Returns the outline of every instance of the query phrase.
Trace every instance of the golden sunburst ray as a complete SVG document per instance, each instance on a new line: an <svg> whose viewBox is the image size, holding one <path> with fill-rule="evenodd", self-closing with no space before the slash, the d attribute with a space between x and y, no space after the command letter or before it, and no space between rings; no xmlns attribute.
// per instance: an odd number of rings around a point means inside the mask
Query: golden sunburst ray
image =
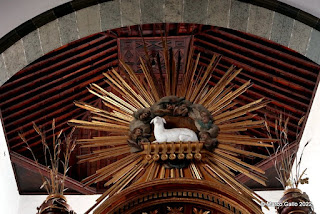
<svg viewBox="0 0 320 214"><path fill-rule="evenodd" d="M104 104L110 111L104 110L83 102L75 101L75 105L90 112L94 115L91 121L78 120L74 119L69 121L70 125L80 128L109 132L108 136L77 140L81 148L104 147L88 154L78 156L78 163L91 162L111 158L117 158L118 160L98 170L92 175L83 180L84 186L104 181L108 190L100 196L93 208L97 206L107 198L119 192L128 186L157 179L186 178L212 180L217 180L231 187L240 194L244 195L259 203L265 200L241 183L235 179L235 172L240 172L261 184L266 186L266 178L262 169L242 161L238 156L242 155L250 157L267 158L267 156L242 149L238 145L264 147L271 147L275 139L256 138L238 133L252 129L264 127L264 120L254 120L256 115L251 113L266 106L270 102L262 98L239 107L236 98L243 94L252 85L249 80L237 88L231 83L242 70L232 65L218 82L213 87L209 83L210 79L221 58L221 55L214 55L206 68L199 68L200 52L194 60L194 50L189 50L185 70L180 72L180 62L175 62L173 51L168 49L165 39L163 39L165 74L161 69L159 53L157 57L159 72L158 76L155 75L148 57L140 58L141 66L143 73L143 80L136 74L130 66L120 59L119 61L123 69L118 73L114 68L104 73L105 80L115 93L102 88L96 84L91 84L88 90L93 94L102 99ZM217 134L212 134L208 128L198 142L180 142L154 143L146 142L138 143L130 141L135 130L132 121L144 125L135 115L142 109L153 111L159 110L161 115L167 115L166 111L155 107L157 103L161 103L164 98L182 100L186 106L178 115L180 120L183 116L195 121L202 111L211 113L207 116L213 119L210 127L216 127ZM168 166L165 160L184 160L189 163L178 163L179 166ZM198 109L198 115L189 116L197 111L190 112L191 105L193 109ZM200 128L196 131L199 135L203 132L200 120ZM144 132L143 127L139 132ZM187 116L183 113L187 110ZM153 140L153 136L148 138ZM99 209L95 212L99 214Z"/></svg>

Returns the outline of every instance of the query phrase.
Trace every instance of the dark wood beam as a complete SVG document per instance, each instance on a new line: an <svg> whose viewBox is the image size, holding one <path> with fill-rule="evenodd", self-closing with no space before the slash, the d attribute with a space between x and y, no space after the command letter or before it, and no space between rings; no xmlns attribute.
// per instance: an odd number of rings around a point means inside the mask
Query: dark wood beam
<svg viewBox="0 0 320 214"><path fill-rule="evenodd" d="M243 77L241 79L248 80L252 80L252 82L256 84L253 85L257 85L261 88L257 88L260 90L265 90L269 92L270 92L271 90L274 93L283 94L287 94L291 96L289 97L296 97L296 99L302 100L304 101L302 105L304 105L309 102L310 97L308 97L303 94L295 93L295 92L285 88L281 87L278 86L274 84L270 85L270 82L268 82L262 79L260 79L256 77L245 72L241 72L238 76L237 78ZM229 67L229 66L222 63L217 67L223 67L226 71ZM263 87L259 85L267 86L265 87ZM277 89L273 91L272 90L272 89Z"/></svg>
<svg viewBox="0 0 320 214"><path fill-rule="evenodd" d="M257 167L265 171L271 168L272 167L274 167L274 161L277 160L278 157L282 155L283 151L279 153L271 155L269 158L263 160L255 165ZM242 183L245 183L252 179L248 177L241 173L240 174L236 176L236 179ZM287 149L284 151L288 151L293 152L297 149L298 144L297 141L292 143L291 143Z"/></svg>
<svg viewBox="0 0 320 214"><path fill-rule="evenodd" d="M28 83L28 85L34 85L31 87L35 87L35 89L23 93L21 98L20 95L16 96L18 98L12 98L9 103L5 102L5 104L1 104L1 106L7 105L10 103L17 103L18 99L27 99L28 103L24 103L24 107L27 104L33 103L32 101L37 98L38 93L42 91L42 88L49 88L48 92L53 90L57 88L61 89L63 85L61 82L68 81L71 77L76 79L79 75L79 73L84 73L85 71L94 67L95 60L101 57L106 56L104 59L105 63L110 60L117 57L117 52L116 54L117 47L112 47L112 48L102 51L92 56L85 59L81 60L62 69L58 71L62 75L58 76L52 77L52 81L46 80L50 82L41 85L42 81L36 80ZM4 115L6 111L13 112L17 109L20 109L22 104L18 105L6 107L0 107L4 109ZM18 91L25 91L28 89L20 89L13 94L19 94ZM33 93L33 98L29 98L29 93ZM85 74L90 76L90 73Z"/></svg>
<svg viewBox="0 0 320 214"><path fill-rule="evenodd" d="M312 90L310 90L305 86L314 87L314 82L307 79L302 78L292 74L289 75L288 72L285 72L282 70L260 62L254 60L248 57L217 45L200 39L195 39L195 43L201 43L206 52L210 51L209 47L219 53L223 53L224 56L223 59L227 60L238 67L242 68L253 73L261 75L261 78L266 78L276 80L280 84L287 86L291 86L295 88L295 90L299 90L299 91L307 93L312 94ZM265 70L256 69L256 67L261 67ZM281 76L285 76L287 78L281 78Z"/></svg>
<svg viewBox="0 0 320 214"><path fill-rule="evenodd" d="M43 165L39 164L39 168L35 161L29 159L15 152L11 151L10 154L11 160L12 162L21 166L35 173L40 173L49 178L50 173L47 167ZM75 180L69 177L66 177L65 182L65 187L76 191L82 194L88 195L89 194L96 194L96 190L90 187L88 187L84 186L81 182ZM58 173L60 174L58 175L62 177L62 174Z"/></svg>
<svg viewBox="0 0 320 214"><path fill-rule="evenodd" d="M207 38L214 44L222 44L223 47L227 47L229 49L236 49L238 53L244 53L251 58L259 61L263 61L266 64L272 66L276 69L281 67L283 74L289 77L296 78L300 79L300 76L304 79L307 77L312 78L316 78L316 74L310 71L288 63L282 60L280 60L273 56L268 54L263 47L259 47L260 51L249 48L247 48L248 44L244 46L237 44L237 41L232 41L232 42L227 40L223 37L221 38L207 34L200 34ZM297 74L301 75L297 76L290 72L285 71L290 70Z"/></svg>
<svg viewBox="0 0 320 214"><path fill-rule="evenodd" d="M299 109L295 108L291 108L293 107L285 104L286 103L281 102L277 102L278 105L279 103L279 107L282 108L290 109L295 112L297 112L301 115L302 115L305 113ZM222 60L226 60L232 63L233 64L239 64L239 62L233 60L226 57L223 57ZM246 72L247 71L252 68L247 65L243 65L242 68L244 68ZM200 61L199 65L200 64L205 66L206 64L204 63L203 65ZM242 80L242 82L246 82L248 80ZM258 72L258 69L255 69L255 72ZM270 95L270 93L266 92L264 93ZM307 106L303 104L306 109ZM241 78L237 77L238 80L241 80L239 79ZM272 100L275 100L275 98L272 98ZM205 59L203 55L202 58L204 58ZM262 96L261 93L260 96ZM220 69L215 69L218 70ZM283 94L282 97L284 96ZM239 67L241 67L240 65Z"/></svg>
<svg viewBox="0 0 320 214"><path fill-rule="evenodd" d="M102 41L108 38L108 36L102 36L91 41L80 45L51 57L48 58L35 63L20 71L22 74L31 71L40 69L45 66L50 67L50 63L51 64L57 61L61 61L58 63L62 63L69 59L64 60L65 56L69 56L75 54L80 51L101 42ZM8 83L2 86L0 90L1 92L0 94L5 94L5 92L18 85L24 85L22 84L29 81L27 80L34 78L35 73L31 73L26 75L16 80L8 82ZM72 43L69 44L65 46L67 47L72 46ZM77 42L82 42L80 41L74 41Z"/></svg>
<svg viewBox="0 0 320 214"><path fill-rule="evenodd" d="M306 74L316 77L311 73L315 73L317 76L318 64L314 63L307 59L303 59L300 55L298 58L296 53L294 56L292 51L289 55L288 50L285 52L278 49L284 50L284 47L267 39L253 35L253 34L250 35L251 39L248 39L248 35L239 31L237 31L237 36L235 33L231 33L221 28L214 27L206 34L211 35L216 34L217 36L222 37L228 40L238 41L236 42L247 46L257 50L261 52L267 52L269 56L286 61L294 65L299 65L299 67L303 67L307 70L303 71L308 73Z"/></svg>
<svg viewBox="0 0 320 214"><path fill-rule="evenodd" d="M75 107L74 109L66 114L62 114L62 115L58 117L54 117L59 123L60 124L56 124L56 130L61 130L65 128L65 127L69 127L67 123L70 119L77 118L85 114L87 112L86 111L80 108ZM29 135L25 137L28 141L30 147L33 147L39 144L41 144L41 141L39 135L34 131L32 126L29 127L31 128L28 133ZM13 144L12 149L17 149L17 148L22 146L24 144L23 143L17 136L16 141L20 141L20 143L12 143L11 141L9 142ZM45 130L44 131L45 134L47 139L52 139L52 128L50 127L49 129ZM50 126L50 124L52 124L51 118L45 122L46 123L40 125L47 126L45 125ZM93 95L87 98L91 98L92 99L90 100L84 100L85 102L89 102L93 99L94 100L97 98ZM18 152L22 152L26 150L26 148L22 147L24 148L19 149Z"/></svg>
<svg viewBox="0 0 320 214"><path fill-rule="evenodd" d="M70 87L70 83L65 83L67 84L63 87L68 87L68 89L66 89L62 90L62 92L50 95L46 94L48 96L42 95L45 97L40 102L34 103L30 106L25 108L22 110L4 117L4 120L6 124L6 128L10 129L14 128L16 123L26 120L30 120L31 115L35 115L40 113L38 112L34 112L36 107L37 108L41 107L41 111L44 111L45 108L52 108L49 106L47 106L47 103L54 100L58 100L64 97L68 100L68 96L72 96L72 94L76 91L80 91L78 90L83 89L86 87L91 83L92 83L104 77L98 72L102 72L105 71L113 65L117 65L115 63L111 63L106 65L105 65L95 70L95 74L92 74L89 72L81 77L81 80L74 82L75 86L74 87ZM3 111L3 115L5 115L5 111ZM21 115L26 115L22 118ZM96 75L93 78L92 75ZM32 112L29 115L28 112ZM80 81L85 81L83 82L78 82ZM55 91L58 92L58 90Z"/></svg>

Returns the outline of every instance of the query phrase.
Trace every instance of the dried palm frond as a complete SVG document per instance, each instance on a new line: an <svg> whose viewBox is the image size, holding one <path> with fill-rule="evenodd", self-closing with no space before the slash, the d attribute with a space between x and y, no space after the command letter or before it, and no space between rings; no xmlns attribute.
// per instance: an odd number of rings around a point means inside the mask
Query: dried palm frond
<svg viewBox="0 0 320 214"><path fill-rule="evenodd" d="M288 129L289 117L285 119L283 118L282 113L274 124L274 134L277 140L272 142L273 146L273 151L275 159L274 159L273 163L278 176L276 179L280 182L284 189L289 188L298 188L299 184L308 183L308 178L302 177L305 175L306 169L304 169L300 174L300 168L304 150L309 143L309 140L303 147L299 159L297 153L299 147L288 139ZM269 138L272 138L271 130L269 125L266 122L265 125ZM303 123L304 117L302 117L298 123L298 128ZM298 141L300 134L297 129L296 134L296 138ZM295 175L292 171L292 167L295 162ZM268 153L270 151L267 149Z"/></svg>
<svg viewBox="0 0 320 214"><path fill-rule="evenodd" d="M74 150L76 146L75 140L73 140L72 136L74 132L75 128L72 129L68 136L64 135L64 139L61 139L63 132L62 130L56 134L55 129L55 121L53 118L52 125L52 130L53 134L52 141L52 150L49 146L46 140L46 137L43 131L33 122L33 128L38 134L41 138L45 160L45 164L49 172L49 176L45 177L39 169L39 174L40 174L43 182L40 189L45 188L48 194L62 194L65 190L64 186L68 170L70 169L69 164L71 154ZM19 133L19 135L22 140L26 145L26 148L30 151L35 162L40 170L40 164L34 154L25 137L23 133ZM61 157L62 145L66 148L63 154L63 160ZM60 174L59 169L62 165L62 175ZM48 156L51 161L48 165L47 161Z"/></svg>

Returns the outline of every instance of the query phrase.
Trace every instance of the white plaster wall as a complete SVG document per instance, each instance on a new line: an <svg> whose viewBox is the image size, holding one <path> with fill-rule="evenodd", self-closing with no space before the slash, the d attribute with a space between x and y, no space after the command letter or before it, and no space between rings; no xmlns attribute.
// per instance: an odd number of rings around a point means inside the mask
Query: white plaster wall
<svg viewBox="0 0 320 214"><path fill-rule="evenodd" d="M301 141L300 147L298 153L299 158L302 151L302 149L306 142L310 141L308 145L305 149L301 164L301 173L307 167L307 177L309 177L309 184L300 185L299 188L300 189L308 194L310 199L313 203L314 207L316 213L320 213L319 194L320 188L320 184L319 180L320 176L319 166L320 162L320 89L319 84L318 86L312 106L308 119ZM264 198L269 202L278 202L281 197L282 197L283 191L257 191L258 194ZM263 209L265 214L276 214L274 207L270 207L269 206L270 210ZM293 167L293 174L295 174L295 171Z"/></svg>
<svg viewBox="0 0 320 214"><path fill-rule="evenodd" d="M282 196L283 192L282 189L280 192L280 190L278 191L256 191L257 195L258 194L262 197L269 202L270 202L270 204L278 202ZM269 206L269 210L263 207L262 210L264 213L265 214L276 214L276 211L274 206Z"/></svg>
<svg viewBox="0 0 320 214"><path fill-rule="evenodd" d="M70 1L72 0L0 0L0 38L26 21L31 19L36 16L42 13L55 7Z"/></svg>
<svg viewBox="0 0 320 214"><path fill-rule="evenodd" d="M319 167L320 161L320 89L319 84L318 86L312 106L303 135L301 140L300 147L298 153L298 159L302 151L303 146L306 142L310 141L304 151L301 164L301 172L306 168L307 177L309 177L309 184L300 185L299 188L308 194L310 199L313 203L316 213L320 213L319 195L320 187L320 181L319 183L320 173ZM295 173L294 166L293 168L293 173Z"/></svg>
<svg viewBox="0 0 320 214"><path fill-rule="evenodd" d="M4 135L2 124L0 121L0 205L2 213L11 214L16 214L18 213L19 203L19 194L17 186L12 167L6 142Z"/></svg>
<svg viewBox="0 0 320 214"><path fill-rule="evenodd" d="M77 214L82 214L86 212L89 208L95 204L95 200L101 195L66 195L66 196L68 203L73 209ZM19 212L16 213L21 214L32 214L37 212L37 207L39 207L46 198L48 196L42 195L21 195L20 198Z"/></svg>
<svg viewBox="0 0 320 214"><path fill-rule="evenodd" d="M280 1L297 8L309 13L319 18L320 18L320 1L318 0L278 0Z"/></svg>

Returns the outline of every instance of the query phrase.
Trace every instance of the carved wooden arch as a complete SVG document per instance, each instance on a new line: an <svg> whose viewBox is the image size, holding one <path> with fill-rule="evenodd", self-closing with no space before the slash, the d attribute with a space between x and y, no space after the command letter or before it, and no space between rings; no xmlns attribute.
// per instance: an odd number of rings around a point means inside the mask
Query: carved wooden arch
<svg viewBox="0 0 320 214"><path fill-rule="evenodd" d="M217 181L211 181L188 179L183 179L173 179L157 180L150 182L141 183L130 187L124 190L108 199L98 208L94 212L94 214L127 213L139 213L143 210L157 204L163 204L177 202L197 205L203 207L207 207L219 213L247 213L262 214L260 206L251 200L245 197L229 187Z"/></svg>

